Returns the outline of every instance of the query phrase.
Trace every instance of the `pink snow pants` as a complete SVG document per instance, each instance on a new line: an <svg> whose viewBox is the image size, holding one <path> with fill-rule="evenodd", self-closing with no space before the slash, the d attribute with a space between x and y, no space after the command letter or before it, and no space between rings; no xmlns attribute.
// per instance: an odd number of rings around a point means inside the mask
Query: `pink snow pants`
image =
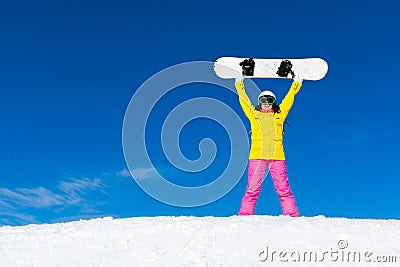
<svg viewBox="0 0 400 267"><path fill-rule="evenodd" d="M249 160L248 171L248 183L245 194L242 200L241 207L238 215L253 215L255 208L257 199L259 195L264 178L266 169L268 167L273 180L274 186L281 203L282 210L284 215L289 215L293 217L299 216L294 197L290 189L288 182L288 178L286 168L286 160Z"/></svg>

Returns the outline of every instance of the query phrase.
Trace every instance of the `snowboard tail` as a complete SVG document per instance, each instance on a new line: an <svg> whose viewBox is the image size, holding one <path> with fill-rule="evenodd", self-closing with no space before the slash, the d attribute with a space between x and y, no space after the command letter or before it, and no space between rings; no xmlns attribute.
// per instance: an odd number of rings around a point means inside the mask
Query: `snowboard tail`
<svg viewBox="0 0 400 267"><path fill-rule="evenodd" d="M328 65L326 61L320 58L287 59L266 59L248 58L226 57L220 57L214 64L214 71L220 78L227 79L236 78L240 72L246 78L286 78L292 79L295 75L299 75L302 80L321 80L327 73L328 69Z"/></svg>

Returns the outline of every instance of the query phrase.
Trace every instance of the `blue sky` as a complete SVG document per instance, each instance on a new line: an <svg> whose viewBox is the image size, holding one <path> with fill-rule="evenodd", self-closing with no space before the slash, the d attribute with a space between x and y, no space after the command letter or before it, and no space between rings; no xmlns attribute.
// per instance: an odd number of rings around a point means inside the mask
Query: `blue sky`
<svg viewBox="0 0 400 267"><path fill-rule="evenodd" d="M290 125L284 137L290 183L294 192L301 214L305 216L323 215L333 217L400 219L397 168L400 129L397 103L400 96L397 79L399 52L397 1L377 1L256 1L249 5L242 1L202 1L198 3L185 1L148 1L137 3L130 1L17 1L0 2L0 163L0 224L20 225L30 223L47 223L106 216L122 217L170 215L229 216L237 213L246 184L246 176L224 197L213 203L198 208L180 208L163 204L144 193L128 173L122 147L122 127L125 113L131 98L142 83L158 72L175 64L193 61L213 61L221 56L280 58L321 57L329 62L329 72L326 78L317 82L305 82L288 119ZM209 97L219 99L234 109L247 126L236 97L232 92L213 85L192 84L180 87L161 99L149 129L152 161L174 181L188 186L206 184L226 166L229 146L226 142L226 134L221 126L207 119L195 120L183 128L180 142L183 153L192 160L199 157L198 144L204 137L212 138L219 149L215 161L208 170L198 174L183 173L169 165L157 144L161 134L156 132L166 113L181 101L195 97ZM280 214L279 203L268 176L255 213L274 215ZM259 79L254 81L261 89L272 89L281 100L291 81ZM152 177L152 171L137 169L136 174L144 179Z"/></svg>

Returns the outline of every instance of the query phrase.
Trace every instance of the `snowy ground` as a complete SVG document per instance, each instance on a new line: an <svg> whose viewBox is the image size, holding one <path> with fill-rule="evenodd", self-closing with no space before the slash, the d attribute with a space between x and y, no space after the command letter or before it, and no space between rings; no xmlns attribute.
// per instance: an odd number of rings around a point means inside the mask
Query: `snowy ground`
<svg viewBox="0 0 400 267"><path fill-rule="evenodd" d="M308 218L304 217L299 218L262 216L234 217L148 217L124 219L105 218L47 225L31 225L20 227L0 226L0 266L215 266L400 266L400 221L392 220L365 220L326 218L321 216Z"/></svg>

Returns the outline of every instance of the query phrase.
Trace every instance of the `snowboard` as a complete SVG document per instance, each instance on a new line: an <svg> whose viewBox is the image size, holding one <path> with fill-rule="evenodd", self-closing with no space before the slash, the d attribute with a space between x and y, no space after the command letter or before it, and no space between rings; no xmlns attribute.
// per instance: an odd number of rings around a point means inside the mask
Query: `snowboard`
<svg viewBox="0 0 400 267"><path fill-rule="evenodd" d="M326 61L320 58L283 59L272 59L250 58L226 57L222 57L217 59L214 65L214 70L217 76L224 79L237 78L238 73L242 73L244 77L251 78L283 78L292 79L295 75L299 75L302 80L321 80L327 73L328 69L328 65Z"/></svg>

